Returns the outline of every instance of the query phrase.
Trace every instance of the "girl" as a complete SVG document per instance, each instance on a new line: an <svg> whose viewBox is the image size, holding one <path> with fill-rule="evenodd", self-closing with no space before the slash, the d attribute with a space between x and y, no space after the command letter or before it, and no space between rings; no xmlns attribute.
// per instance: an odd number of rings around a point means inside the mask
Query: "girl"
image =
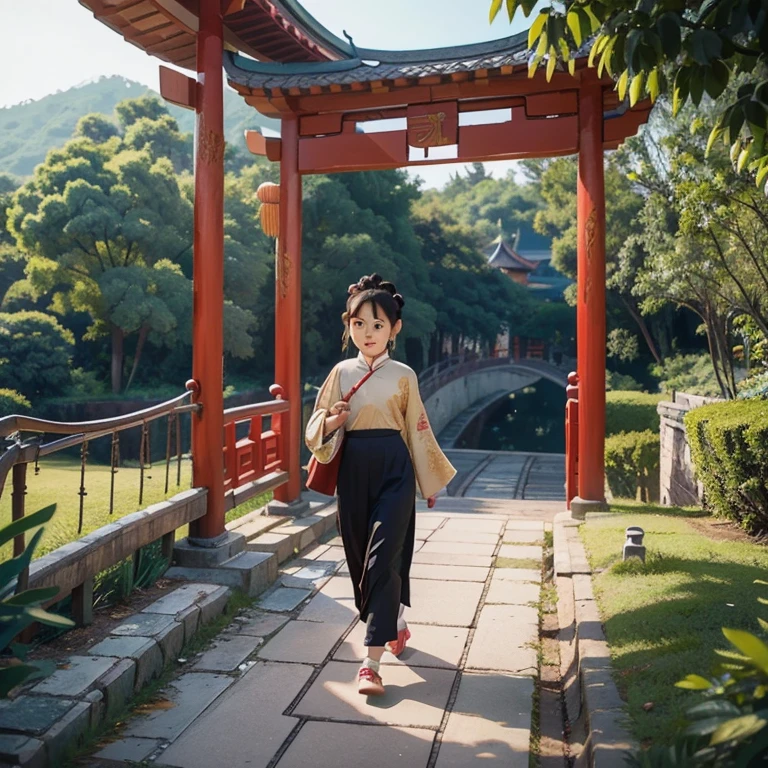
<svg viewBox="0 0 768 768"><path fill-rule="evenodd" d="M349 287L346 313L342 314L345 350L350 337L360 354L336 365L321 388L305 436L307 446L320 463L329 463L338 451L342 451L337 490L340 530L354 591L356 606L367 626L365 641L367 654L359 673L358 690L363 695L380 695L384 693L379 664L385 649L399 656L411 635L402 616L404 606L410 606L409 572L414 548L416 483L431 509L439 492L457 473L436 443L419 394L417 377L413 370L389 357L402 326L401 312L404 301L393 285L374 274ZM369 371L373 372L347 403L343 398Z"/></svg>

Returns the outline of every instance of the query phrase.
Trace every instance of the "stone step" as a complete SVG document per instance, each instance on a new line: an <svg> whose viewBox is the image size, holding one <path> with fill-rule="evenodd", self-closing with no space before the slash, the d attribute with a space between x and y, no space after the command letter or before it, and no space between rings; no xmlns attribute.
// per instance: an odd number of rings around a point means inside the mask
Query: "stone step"
<svg viewBox="0 0 768 768"><path fill-rule="evenodd" d="M165 577L210 582L240 589L250 596L256 596L265 590L277 577L278 560L274 553L248 551L246 550L211 568L187 566L174 566L167 571Z"/></svg>

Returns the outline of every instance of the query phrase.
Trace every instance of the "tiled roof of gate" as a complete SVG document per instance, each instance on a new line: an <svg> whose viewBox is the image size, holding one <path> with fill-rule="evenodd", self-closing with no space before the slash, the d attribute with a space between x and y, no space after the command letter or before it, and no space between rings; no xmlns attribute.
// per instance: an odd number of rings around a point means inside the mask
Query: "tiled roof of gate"
<svg viewBox="0 0 768 768"><path fill-rule="evenodd" d="M398 52L367 49L356 50L357 57L328 62L279 64L259 62L231 52L226 53L224 63L230 81L246 87L268 89L309 88L313 86L348 85L382 80L415 79L481 70L491 70L528 63L527 32L506 39L471 45L421 51L408 51Z"/></svg>

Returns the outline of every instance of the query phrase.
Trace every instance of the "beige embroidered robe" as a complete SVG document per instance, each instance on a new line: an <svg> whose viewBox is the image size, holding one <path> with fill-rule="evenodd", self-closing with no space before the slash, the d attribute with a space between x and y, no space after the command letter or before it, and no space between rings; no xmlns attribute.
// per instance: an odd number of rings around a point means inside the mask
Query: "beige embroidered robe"
<svg viewBox="0 0 768 768"><path fill-rule="evenodd" d="M400 431L410 453L418 486L423 497L427 498L444 488L457 472L442 452L433 433L419 393L417 376L411 368L384 355L373 362L374 373L350 399L350 414L344 427L328 435L323 435L325 420L329 415L329 409L357 384L369 369L361 352L357 358L343 361L335 366L319 391L313 414L308 423L305 434L306 445L320 463L329 463L339 449L345 430L394 429Z"/></svg>

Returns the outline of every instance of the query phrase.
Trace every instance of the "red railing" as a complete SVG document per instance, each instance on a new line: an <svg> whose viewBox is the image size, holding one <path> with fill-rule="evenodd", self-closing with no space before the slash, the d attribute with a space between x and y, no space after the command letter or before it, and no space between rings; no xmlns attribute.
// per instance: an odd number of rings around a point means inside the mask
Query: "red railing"
<svg viewBox="0 0 768 768"><path fill-rule="evenodd" d="M269 391L276 398L274 401L252 404L224 410L225 445L224 450L225 474L225 491L234 490L280 470L283 465L283 450L285 437L288 433L289 403L284 397L283 389L278 385L273 385ZM245 422L250 422L247 436L237 439L237 426ZM262 423L265 416L270 418L269 429L265 430Z"/></svg>
<svg viewBox="0 0 768 768"><path fill-rule="evenodd" d="M565 437L566 441L566 498L567 508L570 509L571 501L578 493L578 432L579 428L578 415L578 375L575 371L568 374L568 385L566 389Z"/></svg>

